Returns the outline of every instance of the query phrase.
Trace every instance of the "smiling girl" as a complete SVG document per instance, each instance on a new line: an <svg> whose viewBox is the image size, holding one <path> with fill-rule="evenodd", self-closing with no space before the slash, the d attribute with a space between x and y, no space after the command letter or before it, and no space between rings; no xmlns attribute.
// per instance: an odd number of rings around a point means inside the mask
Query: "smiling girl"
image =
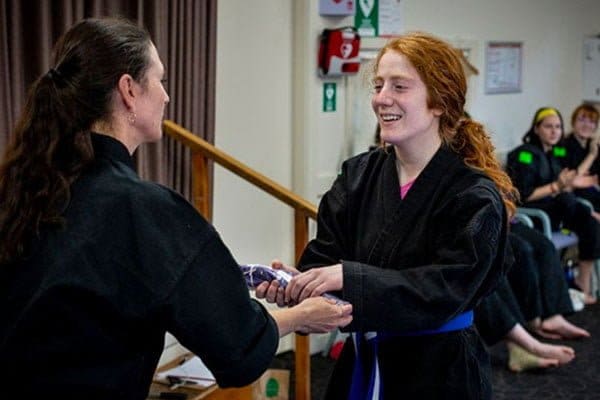
<svg viewBox="0 0 600 400"><path fill-rule="evenodd" d="M512 185L494 157L492 145L482 126L464 115L466 80L457 52L446 43L428 34L415 32L392 40L379 52L374 69L372 106L381 129L381 138L388 145L346 160L335 183L320 202L317 237L309 243L299 262L299 269L304 272L294 277L284 292L264 287L258 292L270 301L300 302L309 297L332 291L353 305L353 322L347 327L352 333L345 345L328 387L327 399L442 399L486 399L491 397L489 358L473 323L473 309L496 285L505 272L508 215L514 210Z"/></svg>

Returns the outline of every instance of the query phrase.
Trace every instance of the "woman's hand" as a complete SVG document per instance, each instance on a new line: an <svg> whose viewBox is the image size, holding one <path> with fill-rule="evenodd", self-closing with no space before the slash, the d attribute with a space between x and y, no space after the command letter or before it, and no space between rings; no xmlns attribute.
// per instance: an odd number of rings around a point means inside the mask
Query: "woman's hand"
<svg viewBox="0 0 600 400"><path fill-rule="evenodd" d="M329 266L314 268L294 276L288 285L285 291L285 303L290 304L299 303L308 298L319 296L326 292L341 290L343 287L343 271L341 263Z"/></svg>
<svg viewBox="0 0 600 400"><path fill-rule="evenodd" d="M557 179L556 183L558 186L560 192L569 192L575 189L579 189L593 187L598 185L598 179L597 175L578 174L576 170L563 169L560 173Z"/></svg>
<svg viewBox="0 0 600 400"><path fill-rule="evenodd" d="M577 189L593 187L598 185L598 176L596 175L576 175L571 182L571 187Z"/></svg>
<svg viewBox="0 0 600 400"><path fill-rule="evenodd" d="M572 186L572 182L577 175L577 170L571 170L566 168L561 170L556 181L560 192L572 191L573 187Z"/></svg>
<svg viewBox="0 0 600 400"><path fill-rule="evenodd" d="M341 304L337 304L335 300L328 299L323 297L308 298L292 308L299 312L299 317L297 317L295 330L304 333L325 333L337 328L348 325L352 320L352 305L348 303Z"/></svg>

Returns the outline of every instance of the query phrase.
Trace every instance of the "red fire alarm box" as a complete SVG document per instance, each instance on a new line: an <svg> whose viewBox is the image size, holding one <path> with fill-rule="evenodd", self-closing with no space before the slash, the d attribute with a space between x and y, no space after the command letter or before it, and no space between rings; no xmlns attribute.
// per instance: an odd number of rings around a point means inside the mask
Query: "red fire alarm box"
<svg viewBox="0 0 600 400"><path fill-rule="evenodd" d="M324 29L320 38L320 45L318 61L319 67L319 72L321 76L340 76L358 73L360 62L359 52L360 46L360 37L357 31L354 27L345 27L336 29Z"/></svg>

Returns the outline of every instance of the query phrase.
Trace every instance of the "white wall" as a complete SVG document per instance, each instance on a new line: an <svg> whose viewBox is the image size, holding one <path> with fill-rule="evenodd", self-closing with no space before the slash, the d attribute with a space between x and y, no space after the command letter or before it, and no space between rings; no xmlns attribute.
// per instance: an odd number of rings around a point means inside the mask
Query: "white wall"
<svg viewBox="0 0 600 400"><path fill-rule="evenodd" d="M292 187L292 40L292 0L265 0L249 2L226 0L218 4L216 111L216 145L252 168L288 188ZM217 168L215 173L214 208L213 223L239 263L270 263L272 259L278 258L288 264L294 264L293 210L265 193L246 183L225 170ZM280 345L282 351L292 347L292 336L288 336Z"/></svg>
<svg viewBox="0 0 600 400"><path fill-rule="evenodd" d="M560 0L452 0L403 0L404 29L428 31L458 45L466 44L471 48L471 61L481 74L470 77L466 108L477 119L486 125L498 150L501 155L519 144L522 135L528 128L533 114L538 107L549 105L559 108L568 120L571 112L582 99L582 53L584 36L600 33L598 18L600 14L600 0L576 0L568 2ZM297 190L312 201L318 201L319 194L326 190L337 171L340 152L347 152L348 145L342 141L353 128L352 121L358 117L352 110L353 99L345 98L348 82L365 78L359 76L332 80L338 82L338 112L334 114L320 112L322 80L316 76L317 35L323 27L336 27L352 24L352 18L322 17L318 15L317 1L301 0L296 4L295 20L306 44L297 56L305 59L305 68L296 92L304 96L296 103L304 105L304 109L296 107L296 134L294 183ZM485 46L487 41L523 41L522 93L488 95L484 94ZM363 39L364 43L371 47L373 39ZM372 128L363 134L372 137Z"/></svg>
<svg viewBox="0 0 600 400"><path fill-rule="evenodd" d="M328 188L336 174L341 160L348 153L346 139L352 119L351 100L347 98L349 82L357 77L326 80L337 82L337 112L322 113L322 79L317 76L316 65L319 32L323 29L352 24L352 18L319 17L317 0L256 0L249 2L234 0L220 0L218 6L216 125L216 145L262 173L317 203L321 193ZM403 18L406 30L425 30L456 43L469 43L473 48L471 61L480 71L480 75L469 79L468 111L487 126L499 151L504 152L520 143L520 137L528 127L535 109L544 105L557 106L567 118L581 99L582 43L584 36L599 33L600 0L403 0L405 14ZM214 224L238 261L244 263L267 263L276 256L289 264L293 262L293 224L291 210L218 167L215 173ZM484 44L490 41L523 41L523 93L484 95Z"/></svg>
<svg viewBox="0 0 600 400"><path fill-rule="evenodd" d="M548 105L557 107L568 120L573 109L580 103L582 94L582 60L583 36L600 33L598 18L600 14L600 0L575 0L571 1L553 0L505 0L501 1L487 0L460 0L450 1L428 0L406 0L406 29L424 29L446 38L462 38L476 41L478 48L473 62L480 71L478 76L471 78L468 108L471 114L485 123L493 135L494 141L499 151L509 150L519 144L521 136L529 127L533 114L538 107ZM491 40L523 42L523 60L522 93L484 95L484 43Z"/></svg>
<svg viewBox="0 0 600 400"><path fill-rule="evenodd" d="M291 1L276 0L245 2L226 0L218 3L216 110L216 145L252 168L287 187L291 187L292 171L292 125L291 118L292 112ZM215 174L214 207L214 224L240 263L269 263L275 257L289 263L293 262L293 247L292 210L226 171L218 167Z"/></svg>

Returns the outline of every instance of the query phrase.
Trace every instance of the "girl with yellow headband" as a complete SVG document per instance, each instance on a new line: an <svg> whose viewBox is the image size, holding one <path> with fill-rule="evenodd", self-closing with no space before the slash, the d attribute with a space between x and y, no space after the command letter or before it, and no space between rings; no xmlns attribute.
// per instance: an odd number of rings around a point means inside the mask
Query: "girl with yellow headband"
<svg viewBox="0 0 600 400"><path fill-rule="evenodd" d="M576 282L585 294L585 303L589 304L597 302L590 291L591 273L594 260L600 257L600 225L587 207L578 202L573 190L591 187L598 184L597 177L578 173L575 169L561 168L561 162L567 155L567 150L558 144L563 137L563 122L561 114L554 108L547 107L538 109L534 116L531 127L522 139L524 143L509 153L507 163L508 172L520 193L522 206L543 209L550 217L553 229L563 227L573 231L579 236L579 272Z"/></svg>

